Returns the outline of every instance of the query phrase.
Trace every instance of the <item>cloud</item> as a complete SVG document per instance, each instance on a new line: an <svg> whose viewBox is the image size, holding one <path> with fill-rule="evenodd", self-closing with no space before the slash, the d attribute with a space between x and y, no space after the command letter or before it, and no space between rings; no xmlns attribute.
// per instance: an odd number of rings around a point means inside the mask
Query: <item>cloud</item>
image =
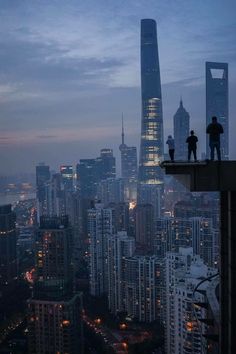
<svg viewBox="0 0 236 354"><path fill-rule="evenodd" d="M43 139L53 139L58 137L55 135L39 135L37 136L36 137L36 138Z"/></svg>

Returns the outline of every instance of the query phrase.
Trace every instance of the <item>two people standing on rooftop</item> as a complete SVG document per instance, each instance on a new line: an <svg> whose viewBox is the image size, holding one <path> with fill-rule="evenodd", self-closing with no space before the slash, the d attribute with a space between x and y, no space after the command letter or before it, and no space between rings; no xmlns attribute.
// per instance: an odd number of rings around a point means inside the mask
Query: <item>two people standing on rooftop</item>
<svg viewBox="0 0 236 354"><path fill-rule="evenodd" d="M209 134L209 144L211 152L210 160L214 160L214 151L216 148L217 156L217 157L219 161L221 160L220 141L220 134L222 134L224 132L221 124L217 122L217 118L218 117L214 116L212 118L212 123L211 123L207 126L206 133Z"/></svg>

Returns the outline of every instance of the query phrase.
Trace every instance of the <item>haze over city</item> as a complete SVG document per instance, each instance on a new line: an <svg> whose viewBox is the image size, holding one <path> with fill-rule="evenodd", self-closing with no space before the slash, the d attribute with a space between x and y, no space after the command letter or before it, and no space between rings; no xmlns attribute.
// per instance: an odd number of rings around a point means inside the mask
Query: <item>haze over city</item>
<svg viewBox="0 0 236 354"><path fill-rule="evenodd" d="M125 140L130 145L135 145L139 150L141 113L140 72L140 18L154 18L157 22L157 29L163 100L164 137L173 132L173 116L178 107L181 95L186 109L190 114L190 125L199 137L199 153L205 150L205 61L229 62L229 96L230 157L235 158L234 136L235 132L234 117L236 113L234 98L236 90L235 74L236 70L235 42L236 28L235 12L236 4L234 0L220 1L134 1L78 1L14 1L2 0L0 6L1 53L0 92L0 115L1 125L0 144L1 174L6 175L21 172L33 172L37 163L43 160L55 169L62 163L77 163L80 158L96 157L102 147L111 147L118 158L118 148L121 141L121 116L123 111L125 126ZM117 165L119 172L119 159Z"/></svg>

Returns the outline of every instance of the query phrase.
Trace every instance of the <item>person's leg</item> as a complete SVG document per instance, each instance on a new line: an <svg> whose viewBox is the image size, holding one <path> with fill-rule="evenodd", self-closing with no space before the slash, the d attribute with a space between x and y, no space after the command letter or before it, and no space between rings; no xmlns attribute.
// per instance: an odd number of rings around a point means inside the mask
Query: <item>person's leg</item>
<svg viewBox="0 0 236 354"><path fill-rule="evenodd" d="M221 153L220 146L220 142L216 142L215 145L217 153L217 157L220 162L221 160Z"/></svg>
<svg viewBox="0 0 236 354"><path fill-rule="evenodd" d="M169 152L170 157L171 161L174 161L174 149L170 149Z"/></svg>
<svg viewBox="0 0 236 354"><path fill-rule="evenodd" d="M190 161L191 153L191 149L189 147L188 149L188 161Z"/></svg>
<svg viewBox="0 0 236 354"><path fill-rule="evenodd" d="M194 160L197 161L196 149L193 149Z"/></svg>
<svg viewBox="0 0 236 354"><path fill-rule="evenodd" d="M211 154L210 158L212 159L210 160L214 160L214 143L212 142L211 141L209 145L210 147L211 153L209 154Z"/></svg>

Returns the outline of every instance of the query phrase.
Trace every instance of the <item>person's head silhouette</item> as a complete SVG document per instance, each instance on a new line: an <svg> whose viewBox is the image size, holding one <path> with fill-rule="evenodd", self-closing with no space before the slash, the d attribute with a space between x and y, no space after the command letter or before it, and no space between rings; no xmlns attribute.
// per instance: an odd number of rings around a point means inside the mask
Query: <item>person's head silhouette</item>
<svg viewBox="0 0 236 354"><path fill-rule="evenodd" d="M192 129L190 132L191 135L194 135L194 131Z"/></svg>
<svg viewBox="0 0 236 354"><path fill-rule="evenodd" d="M217 118L218 117L214 116L212 118L212 123L216 123L217 122Z"/></svg>

